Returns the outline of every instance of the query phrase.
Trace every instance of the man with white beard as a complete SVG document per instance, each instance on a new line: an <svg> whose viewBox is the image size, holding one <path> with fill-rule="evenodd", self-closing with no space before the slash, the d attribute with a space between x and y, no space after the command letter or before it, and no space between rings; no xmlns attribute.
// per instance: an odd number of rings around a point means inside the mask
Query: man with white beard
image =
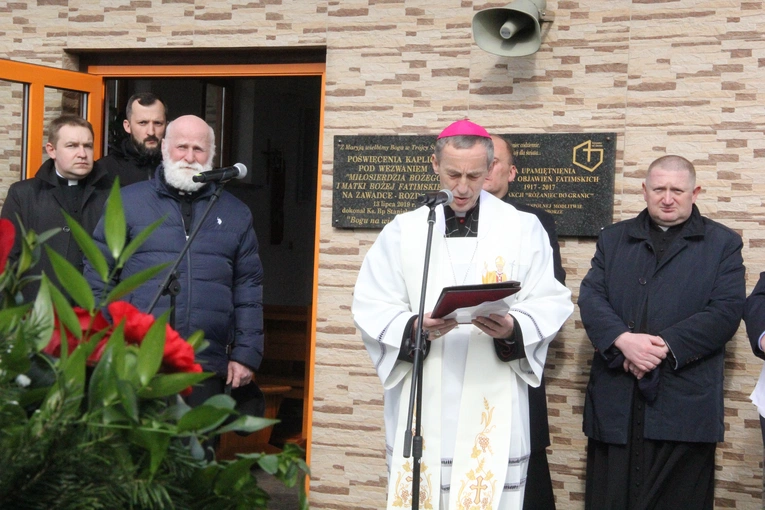
<svg viewBox="0 0 765 510"><path fill-rule="evenodd" d="M175 305L175 329L185 338L197 330L202 329L210 346L197 355L205 370L217 374L195 387L187 402L192 406L199 405L212 395L223 393L226 383L235 388L249 384L262 359L263 343L262 284L263 274L251 213L246 205L225 190L213 206L177 270L180 289ZM169 123L162 145L163 160L152 180L136 183L121 190L127 228L127 244L157 219L166 218L126 262L116 281L104 282L94 268L86 261L85 274L97 299L120 281L148 268L164 263L172 264L182 250L194 226L200 221L213 196L218 183L193 183L192 176L210 169L215 151L214 132L200 117L188 115ZM166 275L165 270L123 298L146 313ZM114 262L106 245L103 216L94 231L94 239L112 267ZM170 297L166 295L159 300L152 313L158 317L170 307Z"/></svg>

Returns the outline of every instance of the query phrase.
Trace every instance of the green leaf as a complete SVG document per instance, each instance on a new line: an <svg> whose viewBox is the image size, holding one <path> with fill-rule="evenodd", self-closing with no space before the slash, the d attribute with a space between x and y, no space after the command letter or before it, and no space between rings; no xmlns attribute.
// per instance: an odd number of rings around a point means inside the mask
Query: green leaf
<svg viewBox="0 0 765 510"><path fill-rule="evenodd" d="M278 472L279 466L279 457L276 455L263 455L258 459L258 464L263 470L272 475L274 475Z"/></svg>
<svg viewBox="0 0 765 510"><path fill-rule="evenodd" d="M191 334L186 340L192 347L195 353L197 352L200 347L204 344L204 330L198 330Z"/></svg>
<svg viewBox="0 0 765 510"><path fill-rule="evenodd" d="M133 254L146 240L166 218L166 215L152 223L134 237L122 252L116 264L116 268L122 268L124 264Z"/></svg>
<svg viewBox="0 0 765 510"><path fill-rule="evenodd" d="M128 424L134 421L126 413L122 406L113 405L101 409L101 423L105 425L121 425ZM117 381L118 387L120 383L125 381Z"/></svg>
<svg viewBox="0 0 765 510"><path fill-rule="evenodd" d="M17 325L21 319L27 312L30 308L32 304L24 304L19 306L0 310L0 331L7 332Z"/></svg>
<svg viewBox="0 0 765 510"><path fill-rule="evenodd" d="M140 446L149 451L150 455L150 463L149 472L153 477L167 453L170 442L171 436L164 431L160 430L142 429L132 429L129 435L131 442Z"/></svg>
<svg viewBox="0 0 765 510"><path fill-rule="evenodd" d="M103 353L90 378L88 392L88 409L92 412L108 406L118 399L117 378L114 366L114 342L115 336L113 335L108 341Z"/></svg>
<svg viewBox="0 0 765 510"><path fill-rule="evenodd" d="M155 375L151 382L145 387L140 389L138 392L139 397L144 398L159 398L177 394L187 388L212 376L214 374L202 372L204 373L185 373L159 374Z"/></svg>
<svg viewBox="0 0 765 510"><path fill-rule="evenodd" d="M245 483L251 479L251 467L258 461L253 458L243 458L228 464L218 476L215 481L215 485L214 489L216 494L226 495L236 491Z"/></svg>
<svg viewBox="0 0 765 510"><path fill-rule="evenodd" d="M140 386L138 375L138 346L130 344L125 344L126 349L123 367L124 365L125 374L121 378L128 380L137 390Z"/></svg>
<svg viewBox="0 0 765 510"><path fill-rule="evenodd" d="M49 344L54 330L54 314L53 303L51 299L50 284L48 279L43 275L30 317L30 321L34 326L32 330L35 336L31 339L36 350L39 351Z"/></svg>
<svg viewBox="0 0 765 510"><path fill-rule="evenodd" d="M109 303L116 301L155 276L167 267L170 263L166 263L149 268L132 275L122 281L111 291L107 297L106 302Z"/></svg>
<svg viewBox="0 0 765 510"><path fill-rule="evenodd" d="M53 228L41 233L36 235L36 244L39 245L46 243L49 239L61 232L61 228Z"/></svg>
<svg viewBox="0 0 765 510"><path fill-rule="evenodd" d="M182 418L191 408L183 399L179 397L176 404L169 406L162 414L163 417L169 421L176 422Z"/></svg>
<svg viewBox="0 0 765 510"><path fill-rule="evenodd" d="M49 387L40 387L28 389L21 394L19 398L19 406L26 407L31 405L38 404L42 401L46 394L49 390Z"/></svg>
<svg viewBox="0 0 765 510"><path fill-rule="evenodd" d="M117 380L117 387L119 394L121 404L126 414L133 422L138 423L140 418L137 398L135 388L128 381L122 380Z"/></svg>
<svg viewBox="0 0 765 510"><path fill-rule="evenodd" d="M63 369L64 383L68 385L80 385L84 387L85 379L85 367L87 359L92 353L100 341L107 331L105 330L95 334L87 341L80 344L76 348L63 363ZM62 340L62 349L66 342Z"/></svg>
<svg viewBox="0 0 765 510"><path fill-rule="evenodd" d="M101 252L97 247L91 236L77 221L64 211L62 211L74 239L82 251L84 255L88 260L104 282L108 281L109 269L105 258Z"/></svg>
<svg viewBox="0 0 765 510"><path fill-rule="evenodd" d="M205 401L203 405L225 409L234 409L236 405L236 402L231 396L223 394L218 394L210 397Z"/></svg>
<svg viewBox="0 0 765 510"><path fill-rule="evenodd" d="M47 245L45 248L58 280L66 285L66 289L77 304L88 311L93 312L95 305L95 301L89 285L81 273L61 255Z"/></svg>
<svg viewBox="0 0 765 510"><path fill-rule="evenodd" d="M194 431L203 433L213 429L221 424L231 414L236 412L231 409L202 405L188 411L178 422L178 432Z"/></svg>
<svg viewBox="0 0 765 510"><path fill-rule="evenodd" d="M32 265L34 249L36 245L36 240L34 232L27 232L23 226L23 224L19 216L17 214L17 220L16 225L21 225L21 237L22 241L21 246L21 253L18 262L16 272L18 278L25 273Z"/></svg>
<svg viewBox="0 0 765 510"><path fill-rule="evenodd" d="M30 368L31 364L29 356L29 346L21 334L16 334L8 339L8 342L4 342L2 356L0 356L0 367L3 372L3 379L9 380L14 378L19 374L27 372Z"/></svg>
<svg viewBox="0 0 765 510"><path fill-rule="evenodd" d="M55 310L59 320L73 336L78 339L82 339L82 329L77 316L69 303L68 299L63 294L56 286L51 284L47 276L43 274L42 279L48 282L48 286Z"/></svg>
<svg viewBox="0 0 765 510"><path fill-rule="evenodd" d="M216 430L216 433L221 434L234 431L251 433L279 423L279 420L257 417L246 415L242 415L231 423Z"/></svg>
<svg viewBox="0 0 765 510"><path fill-rule="evenodd" d="M124 336L124 323L120 323L115 327L109 340L108 345L112 347L113 351L114 365L114 370L117 378L126 380L130 377L125 363L127 346Z"/></svg>
<svg viewBox="0 0 765 510"><path fill-rule="evenodd" d="M193 475L189 487L193 493L202 496L206 496L212 492L213 485L221 466L217 464L208 464L207 466L196 470Z"/></svg>
<svg viewBox="0 0 765 510"><path fill-rule="evenodd" d="M114 260L118 260L126 242L126 225L120 190L119 183L115 181L106 203L104 218L104 231L106 243Z"/></svg>
<svg viewBox="0 0 765 510"><path fill-rule="evenodd" d="M160 368L164 352L166 327L169 311L167 311L158 318L154 322L141 343L138 355L138 362L137 366L139 381L142 387L149 384Z"/></svg>
<svg viewBox="0 0 765 510"><path fill-rule="evenodd" d="M9 429L15 426L27 424L27 414L22 406L17 402L5 401L0 408L0 426L6 435Z"/></svg>

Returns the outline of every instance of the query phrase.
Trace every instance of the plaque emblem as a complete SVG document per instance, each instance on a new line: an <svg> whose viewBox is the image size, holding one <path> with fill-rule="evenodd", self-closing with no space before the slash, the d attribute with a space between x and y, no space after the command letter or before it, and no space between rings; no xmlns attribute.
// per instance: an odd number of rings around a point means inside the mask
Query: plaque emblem
<svg viewBox="0 0 765 510"><path fill-rule="evenodd" d="M572 160L573 164L589 172L593 172L603 163L604 157L604 151L602 143L598 142L592 142L592 140L587 140L573 148L573 153Z"/></svg>

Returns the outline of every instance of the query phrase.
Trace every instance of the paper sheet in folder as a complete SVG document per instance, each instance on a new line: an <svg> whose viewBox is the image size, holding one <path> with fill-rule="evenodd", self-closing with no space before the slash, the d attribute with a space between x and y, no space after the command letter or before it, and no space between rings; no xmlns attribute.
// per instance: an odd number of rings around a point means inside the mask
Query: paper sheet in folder
<svg viewBox="0 0 765 510"><path fill-rule="evenodd" d="M514 281L507 282L447 287L443 289L441 294L431 315L434 318L455 319L459 324L469 323L476 317L494 314L504 315L508 313L510 307L503 299L521 290L520 282Z"/></svg>

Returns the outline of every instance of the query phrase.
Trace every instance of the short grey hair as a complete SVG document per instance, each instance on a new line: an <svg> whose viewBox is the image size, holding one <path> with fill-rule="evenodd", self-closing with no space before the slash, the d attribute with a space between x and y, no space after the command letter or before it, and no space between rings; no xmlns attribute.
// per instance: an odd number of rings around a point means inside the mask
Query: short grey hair
<svg viewBox="0 0 765 510"><path fill-rule="evenodd" d="M469 135L460 135L456 136L446 137L437 140L435 146L435 157L437 162L440 162L441 156L444 148L449 144L456 149L469 149L478 143L485 147L487 154L487 169L491 167L494 159L494 149L492 139L481 136Z"/></svg>

